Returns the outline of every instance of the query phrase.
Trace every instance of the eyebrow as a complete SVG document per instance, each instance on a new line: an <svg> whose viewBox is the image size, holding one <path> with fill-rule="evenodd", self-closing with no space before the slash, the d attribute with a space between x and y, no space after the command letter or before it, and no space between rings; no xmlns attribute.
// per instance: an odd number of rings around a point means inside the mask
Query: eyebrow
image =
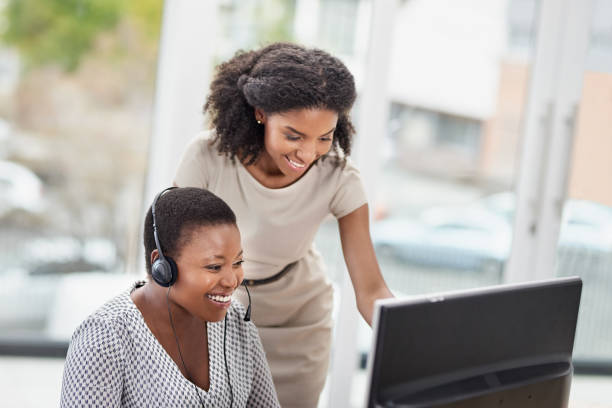
<svg viewBox="0 0 612 408"><path fill-rule="evenodd" d="M222 255L214 255L209 258L212 258L224 260L226 258ZM240 251L236 256L235 258L237 258L243 255L243 250L240 250Z"/></svg>
<svg viewBox="0 0 612 408"><path fill-rule="evenodd" d="M306 137L307 137L307 135L289 126L285 126L285 128L301 136ZM333 132L336 128L335 126L334 128L333 128L327 132L319 136L320 137L326 136L327 135Z"/></svg>

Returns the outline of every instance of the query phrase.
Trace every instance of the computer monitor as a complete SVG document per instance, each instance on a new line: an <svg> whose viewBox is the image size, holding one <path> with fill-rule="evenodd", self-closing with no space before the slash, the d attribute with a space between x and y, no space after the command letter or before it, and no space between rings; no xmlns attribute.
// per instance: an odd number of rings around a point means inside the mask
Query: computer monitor
<svg viewBox="0 0 612 408"><path fill-rule="evenodd" d="M582 286L581 278L571 277L542 281L504 285L421 296L407 299L387 299L376 302L373 326L373 342L368 362L368 385L366 407L424 407L467 408L488 407L553 408L567 407L572 371L572 353Z"/></svg>

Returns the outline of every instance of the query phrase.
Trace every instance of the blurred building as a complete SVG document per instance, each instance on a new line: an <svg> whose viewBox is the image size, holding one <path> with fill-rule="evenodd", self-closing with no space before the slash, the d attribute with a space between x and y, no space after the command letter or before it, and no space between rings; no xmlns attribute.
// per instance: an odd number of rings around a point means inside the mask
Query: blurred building
<svg viewBox="0 0 612 408"><path fill-rule="evenodd" d="M389 143L398 163L407 170L473 183L492 190L511 189L514 183L531 62L535 39L537 2L533 0L517 0L494 2L483 0L471 0L459 3L451 0L401 1L394 38L392 62L388 79L381 78L381 83L387 81L389 98L392 103L389 127ZM612 2L599 1L594 14L591 41L584 81L583 102L575 129L571 179L568 187L570 197L612 204L612 184L603 188L597 180L601 174L612 175L612 162L606 159L606 154L612 150L612 141L601 129L610 129L612 74ZM366 51L358 27L367 25L368 2L349 0L297 0L297 11L307 11L313 21L295 20L295 35L300 41L322 44L342 55L350 63L362 57ZM359 83L359 69L355 72Z"/></svg>

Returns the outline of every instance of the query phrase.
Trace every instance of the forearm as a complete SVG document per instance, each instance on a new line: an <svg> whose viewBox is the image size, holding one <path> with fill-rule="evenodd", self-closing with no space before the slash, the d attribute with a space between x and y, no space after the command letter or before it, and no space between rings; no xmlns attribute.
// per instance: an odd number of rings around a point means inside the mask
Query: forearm
<svg viewBox="0 0 612 408"><path fill-rule="evenodd" d="M377 299L381 299L393 297L393 295L386 284L381 272L373 250L373 248L353 252L345 251L345 259L355 292L357 308L366 322L371 326L374 312L374 304Z"/></svg>
<svg viewBox="0 0 612 408"><path fill-rule="evenodd" d="M355 291L357 307L366 322L371 326L374 308L374 302L378 299L393 297L383 278L370 237L369 230L368 207L365 205L339 220L339 226L344 257L351 280Z"/></svg>

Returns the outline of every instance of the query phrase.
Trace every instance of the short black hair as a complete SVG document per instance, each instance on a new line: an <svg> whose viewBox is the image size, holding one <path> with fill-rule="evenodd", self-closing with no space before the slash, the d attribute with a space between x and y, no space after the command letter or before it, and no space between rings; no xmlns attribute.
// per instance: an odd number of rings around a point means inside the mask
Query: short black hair
<svg viewBox="0 0 612 408"><path fill-rule="evenodd" d="M236 224L236 216L229 206L219 197L205 189L189 187L171 189L160 196L156 203L155 214L158 236L163 254L175 258L179 256L181 250L188 242L194 229L203 226L210 226L228 224ZM151 275L151 252L157 248L153 232L153 220L150 206L145 217L143 238L145 250L145 258L147 273Z"/></svg>
<svg viewBox="0 0 612 408"><path fill-rule="evenodd" d="M219 151L227 155L233 160L236 156L248 165L253 164L264 149L264 128L255 122L254 108L260 109L267 114L280 113L304 109L326 109L338 113L338 121L334 135L332 149L340 156L344 157L350 154L352 137L355 131L350 119L350 110L356 98L356 90L353 76L344 64L337 58L322 50L289 43L274 43L258 50L237 52L234 57L218 66L210 88L210 92L204 107L204 112L209 114L211 123L216 133L214 140Z"/></svg>

